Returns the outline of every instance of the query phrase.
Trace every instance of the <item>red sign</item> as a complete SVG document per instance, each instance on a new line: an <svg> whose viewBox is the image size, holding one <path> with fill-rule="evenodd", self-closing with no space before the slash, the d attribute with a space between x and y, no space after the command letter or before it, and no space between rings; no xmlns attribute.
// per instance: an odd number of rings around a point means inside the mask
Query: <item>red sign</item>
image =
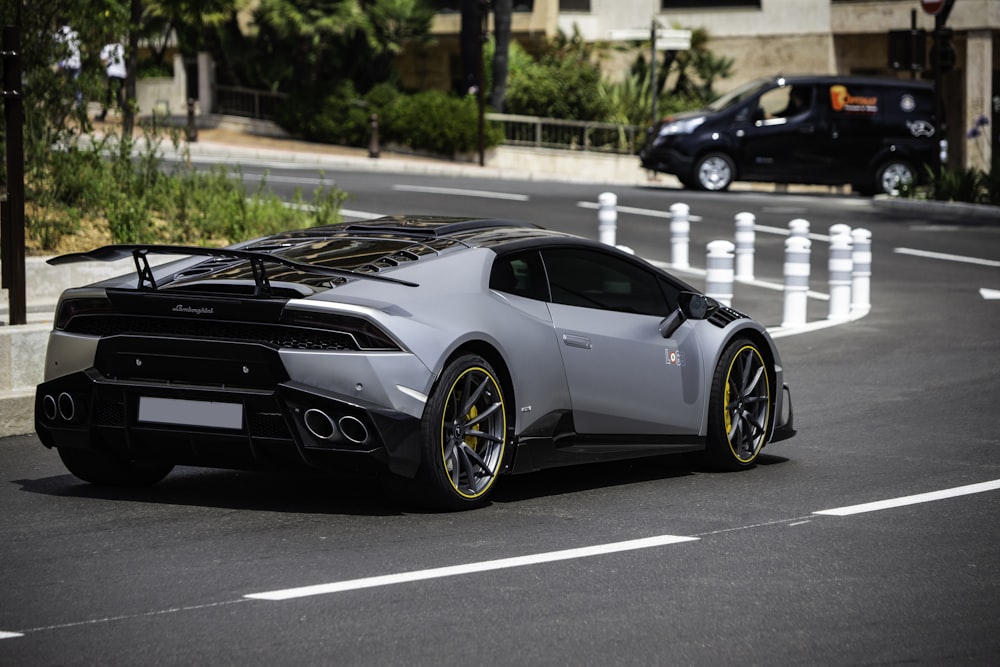
<svg viewBox="0 0 1000 667"><path fill-rule="evenodd" d="M921 7L927 14L935 15L939 13L947 0L920 0Z"/></svg>

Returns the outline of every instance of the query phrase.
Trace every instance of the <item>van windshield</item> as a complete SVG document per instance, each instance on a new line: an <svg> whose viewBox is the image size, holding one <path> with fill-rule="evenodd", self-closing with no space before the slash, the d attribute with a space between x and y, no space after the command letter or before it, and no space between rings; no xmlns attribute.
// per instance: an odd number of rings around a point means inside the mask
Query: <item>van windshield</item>
<svg viewBox="0 0 1000 667"><path fill-rule="evenodd" d="M707 108L712 111L716 112L725 110L740 103L756 94L764 88L774 85L774 81L770 79L757 79L735 89L718 98L709 104Z"/></svg>

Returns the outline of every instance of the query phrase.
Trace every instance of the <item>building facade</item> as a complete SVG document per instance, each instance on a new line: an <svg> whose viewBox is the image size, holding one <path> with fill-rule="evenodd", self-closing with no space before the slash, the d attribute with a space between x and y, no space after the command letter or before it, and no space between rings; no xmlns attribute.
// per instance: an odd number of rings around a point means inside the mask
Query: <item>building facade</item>
<svg viewBox="0 0 1000 667"><path fill-rule="evenodd" d="M922 8L921 0L514 0L513 37L530 50L542 40L576 32L589 42L607 42L614 31L651 27L653 21L664 28L706 29L710 36L709 48L718 55L734 59L734 76L716 83L720 92L757 77L781 74L852 74L935 78L928 61L923 72L892 68L889 59L890 31L922 29L930 35L936 19ZM950 165L989 169L993 149L997 147L1000 105L1000 0L955 0L946 25L953 30L954 68L941 76L941 96L944 103ZM438 11L432 28L438 46L407 54L402 66L405 81L422 88L450 88L461 65L457 55L457 39L461 25L460 0L431 0ZM971 129L977 128L979 136L968 138Z"/></svg>

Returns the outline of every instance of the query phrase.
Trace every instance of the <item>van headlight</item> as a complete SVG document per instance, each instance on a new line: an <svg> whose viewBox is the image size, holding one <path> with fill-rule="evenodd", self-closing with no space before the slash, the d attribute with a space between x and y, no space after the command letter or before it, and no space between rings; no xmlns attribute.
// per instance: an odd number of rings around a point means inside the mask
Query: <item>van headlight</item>
<svg viewBox="0 0 1000 667"><path fill-rule="evenodd" d="M680 134L690 134L699 126L705 122L706 117L702 116L680 120L672 121L661 126L657 135L663 137Z"/></svg>

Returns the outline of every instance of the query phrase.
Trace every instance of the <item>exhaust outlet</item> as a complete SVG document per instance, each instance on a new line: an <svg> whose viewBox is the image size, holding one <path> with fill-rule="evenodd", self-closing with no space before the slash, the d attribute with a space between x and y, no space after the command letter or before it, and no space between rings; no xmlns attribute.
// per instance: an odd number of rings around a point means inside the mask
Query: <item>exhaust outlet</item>
<svg viewBox="0 0 1000 667"><path fill-rule="evenodd" d="M363 444L367 442L369 438L369 433L367 428L363 422L357 418L352 416L345 416L340 419L338 423L341 433L351 442L357 444Z"/></svg>
<svg viewBox="0 0 1000 667"><path fill-rule="evenodd" d="M72 422L75 417L75 402L73 398L70 394L63 392L58 396L58 413L65 421Z"/></svg>
<svg viewBox="0 0 1000 667"><path fill-rule="evenodd" d="M303 418L303 422L310 434L321 440L330 440L336 435L337 431L336 426L332 418L326 413L321 410L313 408L305 412Z"/></svg>
<svg viewBox="0 0 1000 667"><path fill-rule="evenodd" d="M50 421L54 421L58 415L57 401L52 395L46 394L42 399L42 410L45 418Z"/></svg>

